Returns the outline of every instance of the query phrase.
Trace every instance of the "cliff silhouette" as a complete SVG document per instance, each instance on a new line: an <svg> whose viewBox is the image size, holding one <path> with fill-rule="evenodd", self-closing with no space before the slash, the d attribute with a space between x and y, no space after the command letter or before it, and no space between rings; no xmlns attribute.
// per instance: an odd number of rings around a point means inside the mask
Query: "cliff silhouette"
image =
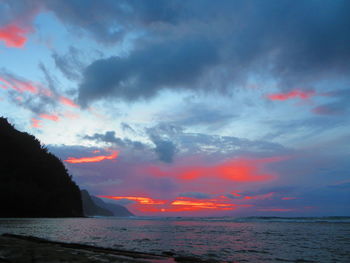
<svg viewBox="0 0 350 263"><path fill-rule="evenodd" d="M127 208L121 205L117 204L108 203L97 197L89 194L90 193L86 190L82 190L81 193L82 197L84 214L87 216L108 216L123 217L127 217L134 216Z"/></svg>
<svg viewBox="0 0 350 263"><path fill-rule="evenodd" d="M38 139L28 133L18 131L4 118L0 117L0 217L74 217L83 216L83 210L80 189L71 178L62 162L54 155L49 152L46 147L41 145Z"/></svg>

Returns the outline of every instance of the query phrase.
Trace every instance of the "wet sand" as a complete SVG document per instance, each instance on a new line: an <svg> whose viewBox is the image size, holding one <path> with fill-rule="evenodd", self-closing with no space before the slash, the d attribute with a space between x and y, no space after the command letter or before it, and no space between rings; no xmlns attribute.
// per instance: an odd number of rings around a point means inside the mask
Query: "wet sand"
<svg viewBox="0 0 350 263"><path fill-rule="evenodd" d="M61 263L65 262L84 263L97 262L136 263L182 263L205 262L197 258L178 257L171 255L158 255L131 251L110 249L86 245L70 243L56 242L34 237L9 234L4 234L0 236L0 263Z"/></svg>

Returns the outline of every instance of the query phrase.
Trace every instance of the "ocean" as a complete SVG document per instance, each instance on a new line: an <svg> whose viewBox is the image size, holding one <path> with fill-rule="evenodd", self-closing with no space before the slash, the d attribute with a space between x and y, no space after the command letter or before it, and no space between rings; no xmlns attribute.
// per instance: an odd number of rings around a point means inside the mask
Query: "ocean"
<svg viewBox="0 0 350 263"><path fill-rule="evenodd" d="M338 262L350 263L350 217L296 218L262 218L258 217L242 218L175 218L135 217L133 218L101 218L9 219L0 219L0 234L5 233L34 236L56 241L79 243L104 247L161 254L163 253L190 256L194 256L211 261L228 262Z"/></svg>

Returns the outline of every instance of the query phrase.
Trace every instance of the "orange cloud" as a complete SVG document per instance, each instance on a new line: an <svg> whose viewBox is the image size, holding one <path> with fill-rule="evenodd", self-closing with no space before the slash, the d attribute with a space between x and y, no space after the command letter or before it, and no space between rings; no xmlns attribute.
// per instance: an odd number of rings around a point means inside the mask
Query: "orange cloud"
<svg viewBox="0 0 350 263"><path fill-rule="evenodd" d="M111 199L118 200L122 200L124 199L131 200L143 205L161 205L166 203L169 201L164 200L160 200L154 199L147 197L126 196L106 196L102 195L98 197Z"/></svg>
<svg viewBox="0 0 350 263"><path fill-rule="evenodd" d="M40 123L42 121L34 118L32 118L31 121L31 126L34 128L41 128L42 127Z"/></svg>
<svg viewBox="0 0 350 263"><path fill-rule="evenodd" d="M44 114L40 114L39 116L44 119L52 120L53 121L57 122L59 120L59 116L55 115Z"/></svg>
<svg viewBox="0 0 350 263"><path fill-rule="evenodd" d="M267 98L271 100L275 100L284 101L290 99L298 98L301 99L307 99L315 95L315 92L313 91L305 91L297 90L293 90L287 93L279 93L271 94L267 95Z"/></svg>
<svg viewBox="0 0 350 263"><path fill-rule="evenodd" d="M7 47L18 48L22 48L25 44L27 40L26 34L28 34L30 30L23 28L22 28L17 25L13 24L10 24L0 28L0 40L4 42Z"/></svg>
<svg viewBox="0 0 350 263"><path fill-rule="evenodd" d="M72 163L83 163L100 162L106 160L112 160L117 158L119 153L118 151L111 151L113 152L109 155L104 155L89 157L84 157L78 158L72 157L68 157L68 159L64 160L65 162Z"/></svg>
<svg viewBox="0 0 350 263"><path fill-rule="evenodd" d="M132 209L139 211L137 212L150 213L177 212L184 212L203 211L214 210L218 211L233 210L237 209L239 207L250 207L253 205L245 205L233 204L229 203L230 199L225 198L213 199L200 199L184 197L177 197L174 201L169 200L165 200L153 199L149 197L125 196L104 196L102 195L98 197L119 200L125 199L135 201L136 203L130 205Z"/></svg>

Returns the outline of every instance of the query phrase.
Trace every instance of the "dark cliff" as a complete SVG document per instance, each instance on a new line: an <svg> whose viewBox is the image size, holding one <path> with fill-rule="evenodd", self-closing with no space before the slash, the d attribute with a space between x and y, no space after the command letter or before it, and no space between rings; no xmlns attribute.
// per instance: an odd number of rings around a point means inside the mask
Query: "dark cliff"
<svg viewBox="0 0 350 263"><path fill-rule="evenodd" d="M81 193L83 204L83 210L85 215L88 216L113 216L113 213L110 211L99 206L95 204L87 190L82 190Z"/></svg>
<svg viewBox="0 0 350 263"><path fill-rule="evenodd" d="M91 198L94 202L97 205L112 212L113 214L113 216L120 217L125 217L134 216L127 208L123 206L118 204L114 204L106 202L99 198L94 196L91 196Z"/></svg>
<svg viewBox="0 0 350 263"><path fill-rule="evenodd" d="M0 217L70 217L83 216L82 204L80 190L68 173L65 167L59 159L48 151L35 137L27 133L18 131L4 118L0 118Z"/></svg>

